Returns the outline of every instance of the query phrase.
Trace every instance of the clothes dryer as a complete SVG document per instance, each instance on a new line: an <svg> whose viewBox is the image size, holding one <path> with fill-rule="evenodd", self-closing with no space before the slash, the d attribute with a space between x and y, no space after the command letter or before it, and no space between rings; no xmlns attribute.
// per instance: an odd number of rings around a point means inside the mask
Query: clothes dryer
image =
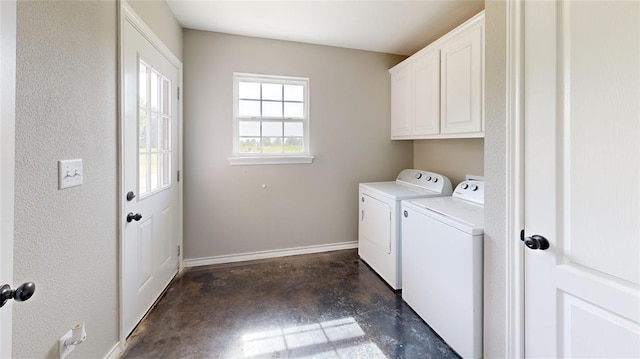
<svg viewBox="0 0 640 359"><path fill-rule="evenodd" d="M436 173L413 169L405 169L397 176L396 181L360 183L359 188L359 221L358 252L361 259L365 262L375 271L395 290L402 289L401 262L400 205L401 200L441 196L449 196L452 192L451 181L446 177Z"/></svg>

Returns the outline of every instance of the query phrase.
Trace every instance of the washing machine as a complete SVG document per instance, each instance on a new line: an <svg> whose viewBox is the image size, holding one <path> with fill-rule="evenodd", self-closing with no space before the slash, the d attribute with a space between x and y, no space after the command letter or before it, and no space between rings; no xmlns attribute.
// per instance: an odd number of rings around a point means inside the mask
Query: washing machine
<svg viewBox="0 0 640 359"><path fill-rule="evenodd" d="M366 263L395 290L402 289L401 262L400 205L401 200L441 196L449 196L452 192L451 181L446 177L436 173L413 169L405 169L400 172L395 181L362 183L359 184L359 220L358 253L361 259Z"/></svg>
<svg viewBox="0 0 640 359"><path fill-rule="evenodd" d="M402 296L405 302L451 347L465 359L482 358L483 233L484 215L484 181L465 180L457 186L451 197L416 199L402 202L402 219L401 228L403 241L402 254L403 291Z"/></svg>

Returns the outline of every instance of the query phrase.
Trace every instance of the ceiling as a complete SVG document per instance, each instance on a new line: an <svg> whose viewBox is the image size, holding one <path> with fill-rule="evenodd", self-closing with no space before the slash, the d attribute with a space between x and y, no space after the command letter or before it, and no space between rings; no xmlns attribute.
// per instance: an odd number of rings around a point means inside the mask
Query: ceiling
<svg viewBox="0 0 640 359"><path fill-rule="evenodd" d="M301 42L404 55L410 55L438 38L477 13L484 8L484 0L437 0L403 1L394 0L378 1L362 0L354 1L326 0L322 1L302 0L276 1L167 0L169 6L180 23L185 28L256 37Z"/></svg>

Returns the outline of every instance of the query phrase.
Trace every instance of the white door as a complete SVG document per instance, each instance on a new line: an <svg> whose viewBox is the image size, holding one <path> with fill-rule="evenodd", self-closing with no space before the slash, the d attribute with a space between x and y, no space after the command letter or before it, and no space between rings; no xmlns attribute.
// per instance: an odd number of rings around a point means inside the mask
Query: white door
<svg viewBox="0 0 640 359"><path fill-rule="evenodd" d="M16 33L16 1L0 1L0 121L0 256L0 285L9 284L14 290L13 275L13 227L14 213L14 148L15 104L15 68L16 50L15 45ZM0 358L11 358L12 312L13 301L8 301L0 310Z"/></svg>
<svg viewBox="0 0 640 359"><path fill-rule="evenodd" d="M177 173L178 163L178 108L177 95L178 69L169 61L127 20L124 24L123 49L124 93L124 152L122 198L124 202L122 217L124 225L123 252L123 295L124 331L129 334L166 287L178 269L178 234L179 222Z"/></svg>
<svg viewBox="0 0 640 359"><path fill-rule="evenodd" d="M547 250L525 250L525 352L529 358L640 358L640 1L531 1L525 3L525 228L527 236L543 235L551 245Z"/></svg>

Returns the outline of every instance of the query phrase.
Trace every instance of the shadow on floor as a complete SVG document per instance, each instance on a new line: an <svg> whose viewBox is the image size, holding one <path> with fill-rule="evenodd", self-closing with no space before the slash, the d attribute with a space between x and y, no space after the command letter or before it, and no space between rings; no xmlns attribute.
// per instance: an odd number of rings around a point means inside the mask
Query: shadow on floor
<svg viewBox="0 0 640 359"><path fill-rule="evenodd" d="M459 358L402 300L400 294L393 291L365 264L358 259L356 249L318 254L305 255L223 265L190 268L175 278L164 295L130 336L127 350L120 358L361 358L365 359L382 358L424 359L429 358Z"/></svg>

